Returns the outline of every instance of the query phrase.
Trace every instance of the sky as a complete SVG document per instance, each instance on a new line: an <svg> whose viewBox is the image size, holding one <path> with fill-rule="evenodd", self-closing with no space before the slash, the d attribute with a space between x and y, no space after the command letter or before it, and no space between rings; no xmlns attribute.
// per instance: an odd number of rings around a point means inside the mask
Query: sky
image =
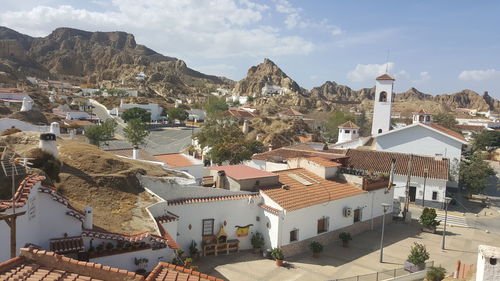
<svg viewBox="0 0 500 281"><path fill-rule="evenodd" d="M0 24L32 36L45 36L58 27L69 27L93 31L123 31L134 34L137 43L145 45L162 54L184 60L189 67L208 74L223 76L236 80L244 78L249 67L270 58L289 76L307 90L331 80L355 89L373 86L375 77L387 71L396 78L395 91L401 92L413 87L430 94L452 93L464 89L471 89L481 94L485 91L500 100L500 1L492 0L471 1L459 0L423 0L417 1L383 0L376 1L314 0L92 0L0 0Z"/></svg>

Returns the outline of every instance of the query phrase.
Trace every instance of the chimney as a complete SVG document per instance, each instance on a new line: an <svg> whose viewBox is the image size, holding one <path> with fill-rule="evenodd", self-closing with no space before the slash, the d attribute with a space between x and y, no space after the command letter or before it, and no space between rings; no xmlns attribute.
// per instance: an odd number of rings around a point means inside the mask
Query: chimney
<svg viewBox="0 0 500 281"><path fill-rule="evenodd" d="M57 144L56 139L56 135L52 133L45 133L40 135L40 137L39 148L43 151L51 154L55 157L57 158L58 156Z"/></svg>
<svg viewBox="0 0 500 281"><path fill-rule="evenodd" d="M273 148L272 144L269 144L268 147L268 151L272 151L273 149Z"/></svg>
<svg viewBox="0 0 500 281"><path fill-rule="evenodd" d="M218 188L225 188L225 175L226 177L225 171L221 170L217 172L217 174L215 182L215 187Z"/></svg>
<svg viewBox="0 0 500 281"><path fill-rule="evenodd" d="M249 130L249 127L248 120L244 120L243 127L243 134L248 134Z"/></svg>
<svg viewBox="0 0 500 281"><path fill-rule="evenodd" d="M139 159L139 150L138 146L134 146L132 152L132 158L135 160Z"/></svg>
<svg viewBox="0 0 500 281"><path fill-rule="evenodd" d="M27 99L29 98L25 97L24 97L22 102L22 106L20 110L22 112L30 111L32 108L32 106L33 102Z"/></svg>
<svg viewBox="0 0 500 281"><path fill-rule="evenodd" d="M93 228L93 216L92 207L88 206L85 206L84 209L85 217L83 223L83 228L88 230L92 230Z"/></svg>
<svg viewBox="0 0 500 281"><path fill-rule="evenodd" d="M50 125L50 133L57 135L55 136L60 136L60 127L59 123L55 122L52 122Z"/></svg>

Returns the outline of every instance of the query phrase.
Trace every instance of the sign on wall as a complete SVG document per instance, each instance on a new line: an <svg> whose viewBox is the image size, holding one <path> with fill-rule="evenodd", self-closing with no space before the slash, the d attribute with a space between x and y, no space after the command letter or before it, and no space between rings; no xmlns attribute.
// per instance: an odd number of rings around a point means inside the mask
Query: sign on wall
<svg viewBox="0 0 500 281"><path fill-rule="evenodd" d="M253 226L253 224L248 224L250 225L242 226L234 226L237 228L236 231L236 236L239 237L244 237L248 236L248 235L250 231L250 226Z"/></svg>

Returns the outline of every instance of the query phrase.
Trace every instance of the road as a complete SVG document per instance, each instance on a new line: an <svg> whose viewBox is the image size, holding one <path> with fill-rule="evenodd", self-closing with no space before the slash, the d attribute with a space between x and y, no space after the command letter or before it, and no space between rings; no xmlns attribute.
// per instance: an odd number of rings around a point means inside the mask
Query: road
<svg viewBox="0 0 500 281"><path fill-rule="evenodd" d="M176 128L161 128L152 129L146 141L146 144L141 147L151 154L176 153L188 147L191 143L191 138L193 134L199 131L199 128L193 127L178 127ZM123 129L125 125L122 121L113 118L118 121L118 126L116 131L117 139L108 142L107 149L117 149L130 148L131 146L125 139L123 136ZM94 107L93 112L103 121L114 117L109 115L105 107L97 103L93 103Z"/></svg>

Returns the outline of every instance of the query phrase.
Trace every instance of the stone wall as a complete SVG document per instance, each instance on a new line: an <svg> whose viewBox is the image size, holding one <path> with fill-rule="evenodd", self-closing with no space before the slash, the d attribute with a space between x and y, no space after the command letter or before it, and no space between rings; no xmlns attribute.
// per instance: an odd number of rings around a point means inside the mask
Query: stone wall
<svg viewBox="0 0 500 281"><path fill-rule="evenodd" d="M283 246L282 247L285 257L289 257L303 252L310 251L309 244L313 241L317 241L325 246L339 240L338 236L342 232L349 232L353 236L364 232L370 230L371 226L371 220L365 220L367 221L358 222L351 225L347 227L324 233L314 237L296 242ZM382 223L382 216L374 218L374 228L380 227ZM392 214L387 214L385 219L385 223L387 224L392 222Z"/></svg>

